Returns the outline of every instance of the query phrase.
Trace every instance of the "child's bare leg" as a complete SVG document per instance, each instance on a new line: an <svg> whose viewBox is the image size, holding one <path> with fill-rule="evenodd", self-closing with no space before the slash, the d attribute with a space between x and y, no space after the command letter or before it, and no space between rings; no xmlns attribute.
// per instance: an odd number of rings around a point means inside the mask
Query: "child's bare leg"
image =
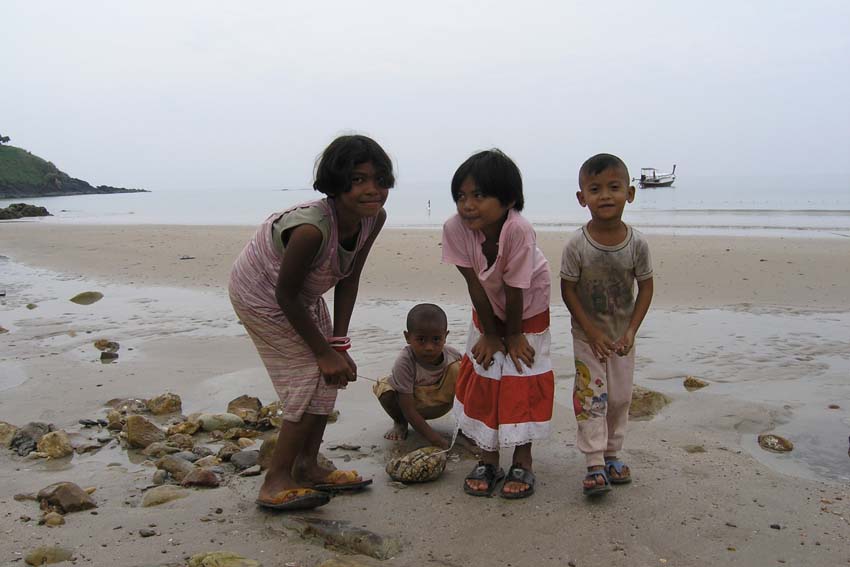
<svg viewBox="0 0 850 567"><path fill-rule="evenodd" d="M379 398L382 407L394 422L394 426L383 435L386 439L395 441L406 439L408 434L408 423L398 403L398 394L394 391L386 391Z"/></svg>
<svg viewBox="0 0 850 567"><path fill-rule="evenodd" d="M485 464L491 464L498 467L499 463L499 452L481 450L481 461ZM478 480L468 479L465 481L468 487L475 491L483 491L487 489L487 482L483 480Z"/></svg>
<svg viewBox="0 0 850 567"><path fill-rule="evenodd" d="M259 492L259 500L269 500L283 490L303 487L292 476L292 468L298 456L303 450L309 429L313 426L306 413L299 422L293 422L284 420L281 426L276 445L262 485Z"/></svg>
<svg viewBox="0 0 850 567"><path fill-rule="evenodd" d="M516 464L529 471L532 471L532 464L531 443L526 444L515 447L512 464ZM506 493L517 493L525 491L529 488L525 483L510 481L506 482L502 490Z"/></svg>

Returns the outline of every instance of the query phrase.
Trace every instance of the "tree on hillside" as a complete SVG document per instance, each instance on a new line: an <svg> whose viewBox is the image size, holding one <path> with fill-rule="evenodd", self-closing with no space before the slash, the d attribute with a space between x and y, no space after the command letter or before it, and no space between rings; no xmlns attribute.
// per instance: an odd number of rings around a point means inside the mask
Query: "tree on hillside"
<svg viewBox="0 0 850 567"><path fill-rule="evenodd" d="M8 143L10 141L10 137L6 136L0 135L0 144Z"/></svg>

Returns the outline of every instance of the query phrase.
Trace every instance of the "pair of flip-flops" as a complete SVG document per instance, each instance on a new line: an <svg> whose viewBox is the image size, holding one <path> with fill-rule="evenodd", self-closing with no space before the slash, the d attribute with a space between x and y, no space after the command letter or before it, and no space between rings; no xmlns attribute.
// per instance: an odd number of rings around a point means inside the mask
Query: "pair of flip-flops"
<svg viewBox="0 0 850 567"><path fill-rule="evenodd" d="M588 471L585 477L586 480L591 480L595 483L593 487L583 487L583 493L587 496L593 496L605 494L610 491L612 485L627 484L631 482L631 475L625 471L625 463L617 459L606 459L604 468L595 470ZM604 482L601 486L598 482L598 478L602 478ZM616 477L611 475L612 471L616 473Z"/></svg>
<svg viewBox="0 0 850 567"><path fill-rule="evenodd" d="M533 473L517 464L512 465L506 475L503 469L497 465L480 462L466 477L464 481L464 492L472 496L491 497L499 482L504 479L505 483L514 482L526 484L528 488L519 492L506 492L503 488L500 492L500 496L506 499L521 499L530 496L534 493L535 477ZM479 490L472 489L468 484L468 480L484 481L487 485L485 489Z"/></svg>

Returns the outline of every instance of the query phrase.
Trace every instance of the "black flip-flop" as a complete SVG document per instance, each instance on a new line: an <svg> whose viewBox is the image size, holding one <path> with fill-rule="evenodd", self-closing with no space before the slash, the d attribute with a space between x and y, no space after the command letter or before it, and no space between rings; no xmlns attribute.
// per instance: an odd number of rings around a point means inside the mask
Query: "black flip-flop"
<svg viewBox="0 0 850 567"><path fill-rule="evenodd" d="M478 465L464 478L464 493L474 496L487 497L491 497L498 483L505 475L504 469L493 464L486 464L480 461ZM478 480L487 482L487 488L483 490L475 490L468 486L467 480Z"/></svg>
<svg viewBox="0 0 850 567"><path fill-rule="evenodd" d="M519 499L526 498L534 494L534 490L536 478L533 472L524 468L518 464L514 464L510 468L505 479L505 481L500 492L501 497L507 499ZM519 492L510 493L505 491L505 485L510 482L514 482L526 484L528 488Z"/></svg>
<svg viewBox="0 0 850 567"><path fill-rule="evenodd" d="M269 500L256 499L256 504L261 507L276 510L298 510L313 509L329 503L331 499L331 495L325 492L310 490L304 493L280 502L274 502L275 499ZM289 491L289 490L283 490L276 497ZM293 490L299 490L303 491L303 489L290 489Z"/></svg>

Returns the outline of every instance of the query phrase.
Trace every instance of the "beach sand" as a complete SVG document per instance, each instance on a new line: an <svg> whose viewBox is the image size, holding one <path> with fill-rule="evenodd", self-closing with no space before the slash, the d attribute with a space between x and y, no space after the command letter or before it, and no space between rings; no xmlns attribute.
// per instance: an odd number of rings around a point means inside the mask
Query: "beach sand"
<svg viewBox="0 0 850 567"><path fill-rule="evenodd" d="M575 427L570 400L573 370L566 309L553 289L553 359L558 382L552 437L534 448L537 493L529 500L475 499L462 494L462 479L475 463L466 449L456 448L443 476L437 482L403 488L390 483L383 469L388 457L424 444L414 433L400 448L381 438L389 423L372 396L370 379L386 373L402 344L401 323L408 307L421 300L441 303L450 315L451 343L462 348L469 314L465 288L455 269L440 264L438 231L389 228L379 239L364 272L352 325L353 353L363 377L339 395L340 422L328 426L323 452L341 467L355 467L376 482L362 494L336 497L328 506L302 515L349 523L398 540L402 551L383 565L486 566L577 566L830 565L850 564L850 464L846 452L850 428L847 338L850 334L850 280L847 264L850 240L648 235L656 272L656 298L638 342L637 383L667 393L674 401L652 420L631 423L623 456L633 466L635 481L594 503L579 492L584 462L574 445ZM30 421L50 421L58 428L77 431L77 419L104 417L106 400L174 392L183 397L183 412L224 411L228 401L246 392L271 403L274 393L251 344L228 307L225 286L230 264L253 231L252 227L74 226L34 222L0 222L0 285L0 325L10 331L0 336L0 419L20 426ZM283 515L258 511L253 502L261 478L232 478L219 489L193 491L190 497L154 508L139 507L142 489L150 485L153 468L112 444L98 453L53 461L24 459L3 449L0 462L2 537L0 564L21 565L21 556L37 546L58 544L73 550L79 565L178 565L197 552L229 550L269 565L315 566L341 553L283 529ZM96 488L97 513L68 514L62 527L37 526L37 504L12 498L62 480ZM793 439L798 447L789 455L766 454L755 444L756 434L772 430ZM555 283L564 233L539 232L540 245L552 265ZM101 365L91 342L104 336L122 343L117 364ZM74 293L91 289L102 291L105 299L86 307L67 302ZM708 380L710 387L690 394L680 385L685 374ZM452 421L444 417L435 426L449 435ZM339 442L361 446L359 450L330 450ZM154 529L156 536L141 538L141 528Z"/></svg>

